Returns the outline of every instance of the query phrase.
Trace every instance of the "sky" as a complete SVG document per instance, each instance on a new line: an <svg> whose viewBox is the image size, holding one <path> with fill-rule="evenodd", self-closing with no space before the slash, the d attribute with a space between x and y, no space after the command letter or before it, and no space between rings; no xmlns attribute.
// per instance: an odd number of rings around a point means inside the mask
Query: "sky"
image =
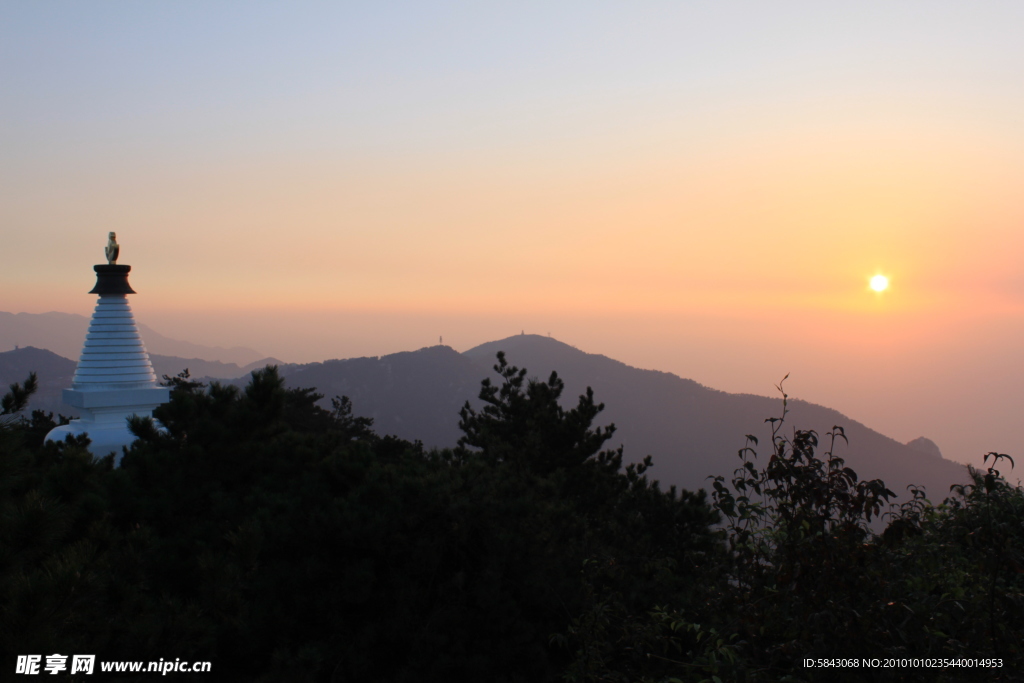
<svg viewBox="0 0 1024 683"><path fill-rule="evenodd" d="M790 395L832 407L902 442L926 435L950 458L977 463L987 450L1021 455L1018 428L1024 421L1024 129L1024 4L1017 2L517 2L0 2L0 311L91 313L92 264L101 262L107 231L117 231L122 263L131 264L136 318L167 336L210 345L250 347L292 363L383 354L445 342L459 351L526 330L640 367L669 371L725 391L771 395L783 375ZM881 294L867 287L877 273L891 281Z"/></svg>

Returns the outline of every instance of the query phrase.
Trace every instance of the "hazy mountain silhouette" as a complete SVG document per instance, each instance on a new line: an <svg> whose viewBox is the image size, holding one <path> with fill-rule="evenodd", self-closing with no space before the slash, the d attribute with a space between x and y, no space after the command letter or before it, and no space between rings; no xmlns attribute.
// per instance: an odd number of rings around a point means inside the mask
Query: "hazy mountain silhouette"
<svg viewBox="0 0 1024 683"><path fill-rule="evenodd" d="M487 366L459 353L447 346L434 346L411 352L405 352L379 357L333 360L294 367L283 373L287 387L314 387L326 397L322 400L327 406L331 397L346 395L352 400L355 414L374 418L374 430L381 434L393 434L411 440L420 439L428 446L454 446L461 434L458 428L459 410L467 399L476 399L482 379L490 373Z"/></svg>
<svg viewBox="0 0 1024 683"><path fill-rule="evenodd" d="M936 458L942 458L942 454L937 444L925 437L919 437L910 441L906 444L908 447Z"/></svg>
<svg viewBox="0 0 1024 683"><path fill-rule="evenodd" d="M29 403L29 409L40 409L69 416L78 416L78 411L62 403L62 390L71 386L77 362L45 349L27 346L10 351L0 353L0 389L5 390L11 383L24 381L30 372L36 371L40 387ZM226 380L248 375L252 370L271 364L286 369L290 366L272 358L265 358L245 366L193 358L189 359L149 354L158 378L164 375L175 376L187 368L192 377L203 380L218 379Z"/></svg>
<svg viewBox="0 0 1024 683"><path fill-rule="evenodd" d="M781 415L782 398L721 392L669 373L634 368L600 355L588 354L549 338L533 335L521 335L479 346L463 354L477 361L490 361L499 350L504 350L510 363L529 369L529 375L544 379L554 369L566 383L566 394L573 399L591 385L597 399L607 406L601 417L619 427L613 441L625 445L628 459L637 459L648 453L655 457L651 475L665 482L689 486L708 486L704 479L709 474L729 474L740 462L735 453L744 446L746 433L759 438L758 453L764 458L770 456L770 430L764 419ZM903 499L907 484L923 484L938 503L948 494L950 484L966 479L965 466L942 458L935 444L926 439L935 449L922 448L918 439L913 448L895 441L830 408L790 398L784 436L795 428L816 430L824 447L828 445L827 433L836 425L843 426L850 445L839 442L835 452L864 479L882 478Z"/></svg>
<svg viewBox="0 0 1024 683"><path fill-rule="evenodd" d="M554 369L565 382L564 405L572 406L589 385L606 408L597 420L600 425L615 423L618 429L610 446L624 445L627 461L635 461L652 454L655 465L649 474L663 483L694 489L708 486L707 477L714 474L730 475L740 462L735 453L745 445L745 434L757 436L762 460L770 455L770 431L764 419L781 414L781 398L721 392L666 372L637 369L601 355L589 354L553 339L534 335L521 335L479 346L460 354L446 345L389 355L281 367L288 387L316 387L328 407L331 396L346 395L352 398L355 414L374 418L377 433L422 440L426 446L453 446L461 434L458 428L459 410L467 399L476 404L482 378L497 378L492 368L497 351L503 350L511 364L528 368L529 377L546 380ZM791 398L784 434L791 434L794 427L817 430L825 447L829 444L826 434L835 425L843 426L850 444L837 443L836 452L863 478L880 478L904 500L908 484L924 485L935 503L945 498L951 484L966 480L965 466L943 459L936 445L923 437L906 446L828 408ZM27 348L0 354L0 382L22 381L31 369L38 371L42 387L34 406L60 412L60 389L70 384L76 363L44 350ZM207 377L231 371L232 366L226 363L199 365L196 360L155 356L154 364L159 374L175 375L187 366L193 377ZM246 384L248 368L237 367L241 376L232 383Z"/></svg>
<svg viewBox="0 0 1024 683"><path fill-rule="evenodd" d="M70 416L78 416L77 410L63 404L61 396L63 388L70 388L77 363L48 350L28 346L14 350L0 353L0 393L5 392L10 384L24 381L30 372L35 372L40 386L29 402L29 410L38 409Z"/></svg>
<svg viewBox="0 0 1024 683"><path fill-rule="evenodd" d="M150 353L150 358L157 376L175 376L187 369L191 377L199 379L233 379L249 375L252 370L270 365L276 365L283 369L291 366L273 357L264 358L241 366L235 363L228 363L207 360L200 358L184 358L176 356L169 356Z"/></svg>
<svg viewBox="0 0 1024 683"><path fill-rule="evenodd" d="M53 312L40 314L0 312L0 349L9 350L19 346L33 346L50 350L62 356L75 359L79 357L89 324L89 318L81 315ZM166 337L143 324L139 324L140 332L149 353L190 359L196 358L230 364L236 364L243 368L260 360L264 355L245 347L233 347L229 349L199 345Z"/></svg>
<svg viewBox="0 0 1024 683"><path fill-rule="evenodd" d="M763 420L781 414L782 398L720 392L668 373L637 369L603 356L585 353L553 339L534 335L521 335L481 345L461 354L443 345L381 357L329 361L292 368L286 375L286 383L292 387L314 386L327 397L349 395L357 414L375 418L376 431L424 441L427 446L452 446L459 439L458 410L467 399L475 402L483 377L496 377L492 369L497 351L504 350L510 363L528 368L529 376L543 380L555 369L566 384L565 403L571 406L589 385L606 408L599 418L600 424L615 423L618 429L611 443L624 445L627 459L634 462L651 453L656 463L650 474L664 483L693 488L706 487L708 474L730 475L739 463L736 452L745 445L745 434L758 436L762 458L770 455L770 430ZM790 399L786 435L795 427L817 430L826 445L826 433L836 425L843 426L851 444L838 443L836 451L863 478L881 478L904 499L907 484L923 485L940 502L948 493L950 484L966 479L965 466L897 442L827 407Z"/></svg>

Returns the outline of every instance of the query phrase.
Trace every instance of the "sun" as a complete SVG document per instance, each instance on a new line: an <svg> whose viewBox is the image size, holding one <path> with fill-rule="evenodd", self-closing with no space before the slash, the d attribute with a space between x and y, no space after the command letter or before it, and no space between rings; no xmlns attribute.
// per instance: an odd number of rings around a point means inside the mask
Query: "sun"
<svg viewBox="0 0 1024 683"><path fill-rule="evenodd" d="M878 274L870 279L870 288L877 292L881 292L887 289L889 284L888 278L884 275Z"/></svg>

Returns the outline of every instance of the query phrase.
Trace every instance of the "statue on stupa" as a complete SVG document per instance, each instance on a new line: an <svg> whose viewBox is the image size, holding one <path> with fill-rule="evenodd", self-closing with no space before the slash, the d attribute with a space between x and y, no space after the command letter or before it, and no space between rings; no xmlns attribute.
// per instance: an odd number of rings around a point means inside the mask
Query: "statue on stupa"
<svg viewBox="0 0 1024 683"><path fill-rule="evenodd" d="M119 254L119 246L116 240L116 232L109 232L108 238L108 242L105 248L105 255L109 265L115 265Z"/></svg>

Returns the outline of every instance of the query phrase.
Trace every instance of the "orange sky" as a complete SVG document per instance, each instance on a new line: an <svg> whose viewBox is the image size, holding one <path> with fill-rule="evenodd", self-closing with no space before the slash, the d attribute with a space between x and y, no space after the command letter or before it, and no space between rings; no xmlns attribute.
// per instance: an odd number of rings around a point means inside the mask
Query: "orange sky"
<svg viewBox="0 0 1024 683"><path fill-rule="evenodd" d="M417 14L416 22L381 10L288 10L269 2L256 9L147 8L56 17L22 6L0 38L5 106L12 113L0 139L8 153L0 166L3 310L91 312L90 266L100 260L107 230L116 230L138 294L132 303L140 319L168 336L209 344L246 345L291 362L387 353L435 343L439 335L459 350L526 329L643 367L672 371L717 388L766 394L789 371L792 394L836 408L902 441L929 435L950 456L966 460L989 450L1013 451L1024 402L1024 274L1024 139L1019 81L1024 55L1013 29L1024 17L1015 5L997 3L971 13L952 3L930 3L927 18L904 8L827 9L795 2L772 13L739 4L559 9L485 10L459 4L393 5ZM877 272L890 276L891 288L878 295L866 286Z"/></svg>

